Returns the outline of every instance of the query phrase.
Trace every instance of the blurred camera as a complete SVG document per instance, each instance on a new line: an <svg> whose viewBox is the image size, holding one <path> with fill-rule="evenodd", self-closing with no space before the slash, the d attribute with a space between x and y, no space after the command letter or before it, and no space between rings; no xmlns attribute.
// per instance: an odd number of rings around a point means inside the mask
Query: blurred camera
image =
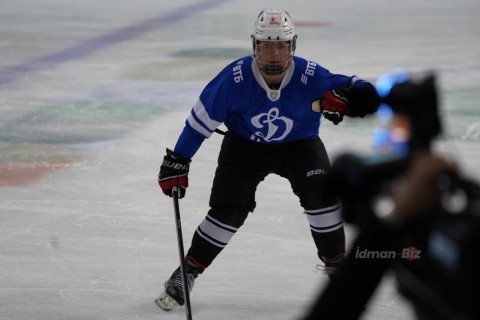
<svg viewBox="0 0 480 320"><path fill-rule="evenodd" d="M475 293L480 281L478 260L475 256L480 250L480 193L476 183L455 175L450 175L447 189L442 199L432 212L428 212L413 221L403 232L401 241L407 246L415 246L421 254L419 259L395 259L394 268L400 292L412 302L420 319L480 319L480 311L477 306ZM387 124L383 131L378 132L377 142L378 152L367 156L361 156L349 153L338 156L332 164L329 182L342 201L344 220L357 226L360 230L370 224L381 220L375 207L378 199L389 194L397 178L409 168L411 155L417 150L430 149L432 141L441 131L435 75L430 73L419 77L413 77L404 72L395 72L379 78L376 85L381 102L377 113Z"/></svg>
<svg viewBox="0 0 480 320"><path fill-rule="evenodd" d="M361 215L357 214L359 205L363 207L364 211L368 211L372 204L371 201L380 194L388 193L391 182L397 177L403 174L410 164L410 157L415 151L423 149L430 149L432 140L441 133L441 125L438 108L438 100L434 74L430 73L413 77L404 71L400 70L379 77L376 86L380 99L377 113L384 126L376 129L374 141L375 152L367 155L361 155L350 153L345 153L338 156L332 164L329 183L334 186L333 190L344 200L344 221L356 224L369 223L370 216L366 214ZM350 204L354 204L355 208L349 209Z"/></svg>

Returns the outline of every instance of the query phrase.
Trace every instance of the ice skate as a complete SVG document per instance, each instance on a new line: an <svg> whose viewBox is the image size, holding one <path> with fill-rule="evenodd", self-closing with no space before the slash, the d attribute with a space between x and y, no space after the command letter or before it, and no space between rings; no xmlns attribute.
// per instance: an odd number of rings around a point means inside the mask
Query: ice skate
<svg viewBox="0 0 480 320"><path fill-rule="evenodd" d="M322 260L324 264L319 264L316 266L318 270L322 271L324 274L328 275L329 278L332 279L340 266L344 263L344 253L341 253L330 259L323 257L321 257L321 261Z"/></svg>
<svg viewBox="0 0 480 320"><path fill-rule="evenodd" d="M169 280L166 281L164 285L165 289L155 301L156 304L162 309L166 311L170 311L178 305L183 306L185 302L184 295L184 288L183 284L181 270L179 266L173 273ZM186 266L188 287L190 292L192 291L195 280L198 275L202 272L204 268L196 264L192 261L190 259L186 259Z"/></svg>

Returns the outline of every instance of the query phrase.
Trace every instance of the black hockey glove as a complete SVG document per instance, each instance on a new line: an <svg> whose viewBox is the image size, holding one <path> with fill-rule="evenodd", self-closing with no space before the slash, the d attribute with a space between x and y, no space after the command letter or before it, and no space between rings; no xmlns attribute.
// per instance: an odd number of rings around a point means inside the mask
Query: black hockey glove
<svg viewBox="0 0 480 320"><path fill-rule="evenodd" d="M381 101L375 88L373 85L369 85L362 88L358 88L354 86L348 91L348 110L346 115L350 117L363 117L370 114L375 113Z"/></svg>
<svg viewBox="0 0 480 320"><path fill-rule="evenodd" d="M177 194L179 199L184 198L188 184L188 179L189 167L191 160L184 157L178 154L175 154L172 150L168 149L166 151L166 155L160 168L160 171L158 177L158 182L164 194L172 197L174 187L178 188L177 189Z"/></svg>
<svg viewBox="0 0 480 320"><path fill-rule="evenodd" d="M348 107L349 101L348 97L349 89L345 88L346 89L339 89L327 91L320 100L320 110L322 113L323 117L332 122L336 125L343 121L344 116L348 111Z"/></svg>

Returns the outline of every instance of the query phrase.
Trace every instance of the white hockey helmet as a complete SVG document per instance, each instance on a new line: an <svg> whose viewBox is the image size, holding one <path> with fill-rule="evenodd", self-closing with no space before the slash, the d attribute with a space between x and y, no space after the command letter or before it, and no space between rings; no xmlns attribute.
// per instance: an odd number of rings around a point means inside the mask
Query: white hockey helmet
<svg viewBox="0 0 480 320"><path fill-rule="evenodd" d="M253 46L254 56L261 70L268 75L275 75L283 73L287 69L291 62L296 48L296 42L297 36L295 31L295 27L288 12L282 9L264 9L259 14L254 24L254 31L251 37ZM271 43L273 46L275 42L285 42L285 41L290 43L289 47L290 49L289 60L281 64L271 64L270 59L259 54L258 45Z"/></svg>
<svg viewBox="0 0 480 320"><path fill-rule="evenodd" d="M255 40L262 41L274 40L291 41L295 41L296 38L295 27L288 12L282 9L264 9L259 14L254 24L254 32L252 36Z"/></svg>

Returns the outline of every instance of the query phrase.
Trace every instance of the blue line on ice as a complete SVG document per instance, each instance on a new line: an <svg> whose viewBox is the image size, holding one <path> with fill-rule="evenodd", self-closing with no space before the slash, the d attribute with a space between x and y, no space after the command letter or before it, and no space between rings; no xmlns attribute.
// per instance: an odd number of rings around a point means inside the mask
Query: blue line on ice
<svg viewBox="0 0 480 320"><path fill-rule="evenodd" d="M181 7L152 18L112 31L112 32L97 36L75 45L31 60L18 65L0 69L0 88L6 84L11 83L28 75L36 73L53 68L60 64L85 57L99 51L113 46L120 43L134 39L146 33L166 27L176 22L222 4L230 0L202 0L197 2Z"/></svg>

